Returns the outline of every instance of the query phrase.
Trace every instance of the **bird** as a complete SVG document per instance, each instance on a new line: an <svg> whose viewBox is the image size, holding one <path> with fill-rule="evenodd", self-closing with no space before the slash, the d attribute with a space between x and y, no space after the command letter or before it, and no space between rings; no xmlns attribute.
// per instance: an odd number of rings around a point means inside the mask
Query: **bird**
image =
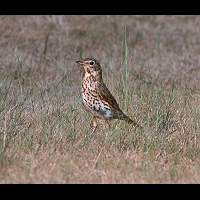
<svg viewBox="0 0 200 200"><path fill-rule="evenodd" d="M127 123L132 124L136 127L142 127L138 123L134 121L130 118L120 109L119 105L116 100L107 87L103 81L102 74L102 68L99 61L97 59L93 58L82 58L84 59L77 60L76 63L82 68L84 73L82 83L81 93L82 99L82 103L86 110L87 111L93 115L90 125L93 134L96 130L99 123L99 122L103 120L105 122L110 126L109 122L114 119L125 120Z"/></svg>

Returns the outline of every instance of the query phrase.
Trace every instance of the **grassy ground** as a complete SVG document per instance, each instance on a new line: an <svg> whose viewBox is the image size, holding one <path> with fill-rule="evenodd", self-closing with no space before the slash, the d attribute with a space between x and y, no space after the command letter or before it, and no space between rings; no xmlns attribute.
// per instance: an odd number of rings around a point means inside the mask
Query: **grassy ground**
<svg viewBox="0 0 200 200"><path fill-rule="evenodd" d="M200 98L199 94L200 84L200 23L200 16L0 16L0 161L0 183L200 183ZM111 129L100 127L95 135L91 136L89 125L90 115L82 108L80 94L81 72L74 61L82 57L95 57L101 62L104 74L104 80L118 101L123 111L143 125L143 130L133 128L121 121L113 121Z"/></svg>

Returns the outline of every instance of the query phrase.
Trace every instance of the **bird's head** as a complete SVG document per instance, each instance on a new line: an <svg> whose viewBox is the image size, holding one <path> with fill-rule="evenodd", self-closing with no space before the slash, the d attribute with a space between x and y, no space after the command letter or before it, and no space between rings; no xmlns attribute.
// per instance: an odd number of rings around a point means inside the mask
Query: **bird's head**
<svg viewBox="0 0 200 200"><path fill-rule="evenodd" d="M96 59L92 58L84 58L86 59L82 59L75 62L78 63L82 68L83 66L83 68L85 72L85 76L91 76L91 75L95 77L96 78L101 78L102 74L102 70L100 64Z"/></svg>

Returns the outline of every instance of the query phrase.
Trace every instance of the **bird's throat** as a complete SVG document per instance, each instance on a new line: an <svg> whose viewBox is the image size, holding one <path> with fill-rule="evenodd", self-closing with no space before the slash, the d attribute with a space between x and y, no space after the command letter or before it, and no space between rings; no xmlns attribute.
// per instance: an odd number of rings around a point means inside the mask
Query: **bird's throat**
<svg viewBox="0 0 200 200"><path fill-rule="evenodd" d="M83 79L84 80L88 79L89 80L97 81L101 82L102 80L102 73L100 72L95 72L97 71L92 72L86 71Z"/></svg>

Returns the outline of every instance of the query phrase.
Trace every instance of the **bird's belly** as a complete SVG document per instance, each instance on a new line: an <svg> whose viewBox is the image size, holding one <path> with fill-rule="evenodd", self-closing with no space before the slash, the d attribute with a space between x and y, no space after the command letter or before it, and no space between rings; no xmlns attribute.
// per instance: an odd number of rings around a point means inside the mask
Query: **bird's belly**
<svg viewBox="0 0 200 200"><path fill-rule="evenodd" d="M88 96L82 95L83 104L87 111L91 112L93 115L99 118L104 119L112 119L113 115L112 110L106 105L101 101L91 96L90 97Z"/></svg>
<svg viewBox="0 0 200 200"><path fill-rule="evenodd" d="M110 108L103 106L100 108L100 112L104 119L112 119L113 118L113 114Z"/></svg>

